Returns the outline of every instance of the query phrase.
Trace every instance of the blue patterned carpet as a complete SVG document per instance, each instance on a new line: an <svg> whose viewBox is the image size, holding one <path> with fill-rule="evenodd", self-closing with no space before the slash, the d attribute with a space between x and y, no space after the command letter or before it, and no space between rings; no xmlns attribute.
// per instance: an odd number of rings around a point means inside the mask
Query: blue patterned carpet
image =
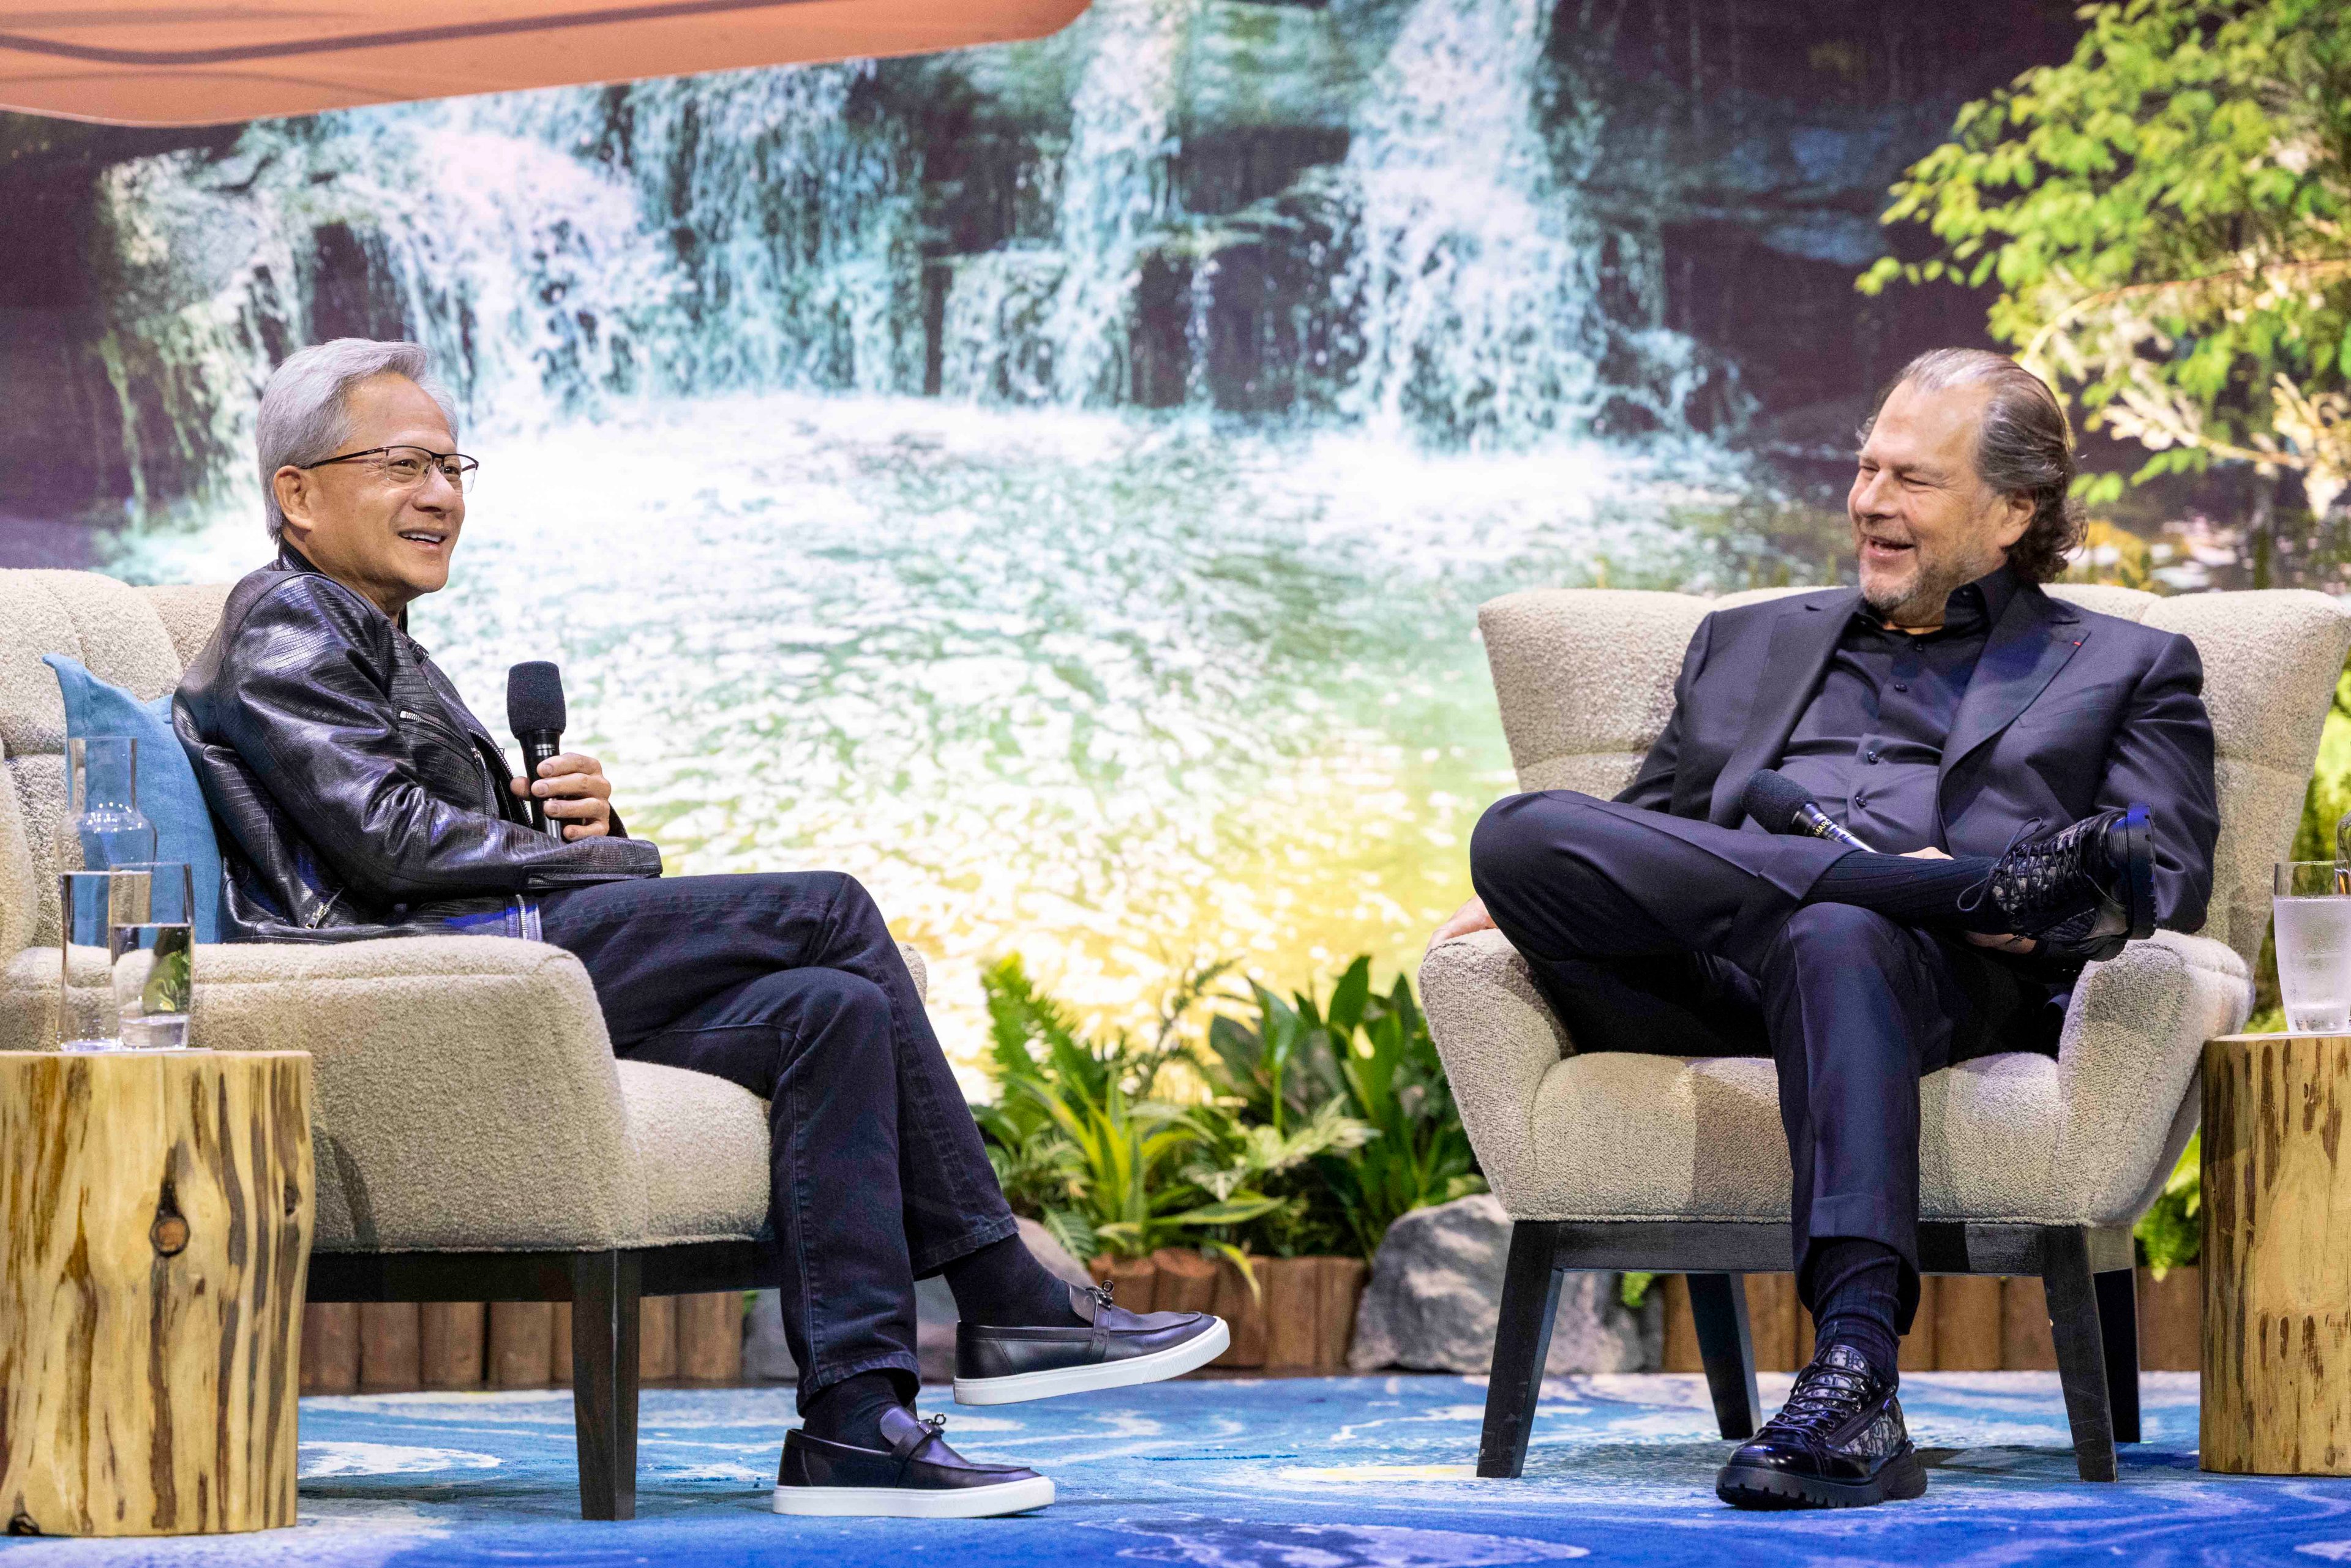
<svg viewBox="0 0 2351 1568"><path fill-rule="evenodd" d="M638 1520L594 1526L577 1521L569 1401L563 1394L417 1395L305 1400L300 1529L263 1535L172 1542L8 1542L0 1563L309 1565L705 1565L810 1563L828 1568L1136 1563L1216 1568L1463 1568L1583 1559L1594 1564L1941 1564L2351 1563L2351 1482L2206 1477L2195 1469L2196 1386L2192 1375L2149 1375L2149 1442L2126 1449L2120 1483L2096 1488L2075 1482L2053 1374L1914 1375L1904 1390L1915 1436L1934 1466L1926 1499L1863 1511L1800 1516L1738 1514L1717 1504L1710 1479L1723 1454L1696 1376L1573 1377L1549 1386L1526 1479L1483 1482L1471 1476L1483 1382L1446 1376L1200 1383L968 1412L926 1395L967 1453L1033 1465L1056 1479L1062 1500L1037 1516L967 1522L789 1521L767 1511L781 1429L791 1417L789 1389L650 1390L643 1399ZM1764 1379L1767 1399L1785 1394L1783 1375Z"/></svg>

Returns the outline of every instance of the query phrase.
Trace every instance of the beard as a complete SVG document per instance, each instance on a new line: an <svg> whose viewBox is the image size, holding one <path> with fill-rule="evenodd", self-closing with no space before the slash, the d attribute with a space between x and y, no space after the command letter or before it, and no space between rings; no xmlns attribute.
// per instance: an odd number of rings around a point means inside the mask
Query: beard
<svg viewBox="0 0 2351 1568"><path fill-rule="evenodd" d="M1903 612L1938 612L1951 591L1983 574L1962 562L1949 559L1936 559L1924 557L1914 544L1909 570L1892 580L1863 584L1863 603L1882 621L1897 622Z"/></svg>

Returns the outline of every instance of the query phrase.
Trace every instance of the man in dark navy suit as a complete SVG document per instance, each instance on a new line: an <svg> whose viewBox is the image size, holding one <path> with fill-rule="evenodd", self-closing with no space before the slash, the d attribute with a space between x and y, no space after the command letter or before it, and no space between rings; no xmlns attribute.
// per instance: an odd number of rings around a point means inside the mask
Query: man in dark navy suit
<svg viewBox="0 0 2351 1568"><path fill-rule="evenodd" d="M1845 1506L1920 1495L1926 1484L1896 1398L1897 1346L1916 1308L1920 1076L1997 1051L2053 1051L2065 1002L2079 968L2163 927L2193 932L2204 920L2217 824L2211 737L2197 652L2188 639L2064 604L2041 591L2081 538L2071 435L2061 406L2042 381L1999 354L1947 349L1914 360L1882 395L1866 428L1848 504L1861 583L1712 612L1697 629L1677 680L1674 713L1629 788L1611 802L1563 790L1511 796L1488 811L1471 842L1474 898L1436 937L1497 925L1521 954L1579 1049L1774 1056L1793 1173L1791 1211L1800 1295L1817 1322L1816 1354L1782 1411L1723 1469L1719 1495L1742 1507ZM1749 817L1749 784L1774 768L1866 851Z"/></svg>

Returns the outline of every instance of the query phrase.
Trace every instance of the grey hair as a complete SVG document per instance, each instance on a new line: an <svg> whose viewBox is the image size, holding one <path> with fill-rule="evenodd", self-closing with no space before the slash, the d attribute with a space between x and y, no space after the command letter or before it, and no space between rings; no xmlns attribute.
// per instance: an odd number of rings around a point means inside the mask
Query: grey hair
<svg viewBox="0 0 2351 1568"><path fill-rule="evenodd" d="M350 434L346 396L352 385L380 374L398 374L413 382L437 403L455 440L459 423L452 398L431 376L431 355L421 344L343 338L301 350L289 356L270 377L261 398L256 424L256 444L267 530L273 541L282 538L286 520L274 489L274 476L282 466L309 465L333 455Z"/></svg>
<svg viewBox="0 0 2351 1568"><path fill-rule="evenodd" d="M2025 531L2008 551L2008 564L2017 576L2035 583L2052 581L2064 572L2065 558L2081 545L2086 525L2083 508L2070 495L2079 467L2067 416L2053 392L2043 379L2005 355L1976 349L1938 349L1917 355L1880 392L1859 434L1865 442L1886 400L1904 384L1929 392L1978 382L1989 386L1991 394L1978 434L1974 467L1982 482L2002 496L2023 496L2033 501L2034 513Z"/></svg>

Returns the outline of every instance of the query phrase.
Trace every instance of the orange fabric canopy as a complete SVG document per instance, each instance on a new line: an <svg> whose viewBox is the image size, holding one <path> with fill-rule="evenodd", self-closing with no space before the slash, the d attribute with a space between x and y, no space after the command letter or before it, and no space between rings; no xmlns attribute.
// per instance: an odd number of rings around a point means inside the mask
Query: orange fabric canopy
<svg viewBox="0 0 2351 1568"><path fill-rule="evenodd" d="M812 61L907 54L1039 37L1061 28L1083 11L1090 0L644 0L630 5L585 0L404 0L393 6L357 0L215 0L212 3L109 0L68 6L0 0L0 109L110 123L148 125L213 124L372 103Z"/></svg>

